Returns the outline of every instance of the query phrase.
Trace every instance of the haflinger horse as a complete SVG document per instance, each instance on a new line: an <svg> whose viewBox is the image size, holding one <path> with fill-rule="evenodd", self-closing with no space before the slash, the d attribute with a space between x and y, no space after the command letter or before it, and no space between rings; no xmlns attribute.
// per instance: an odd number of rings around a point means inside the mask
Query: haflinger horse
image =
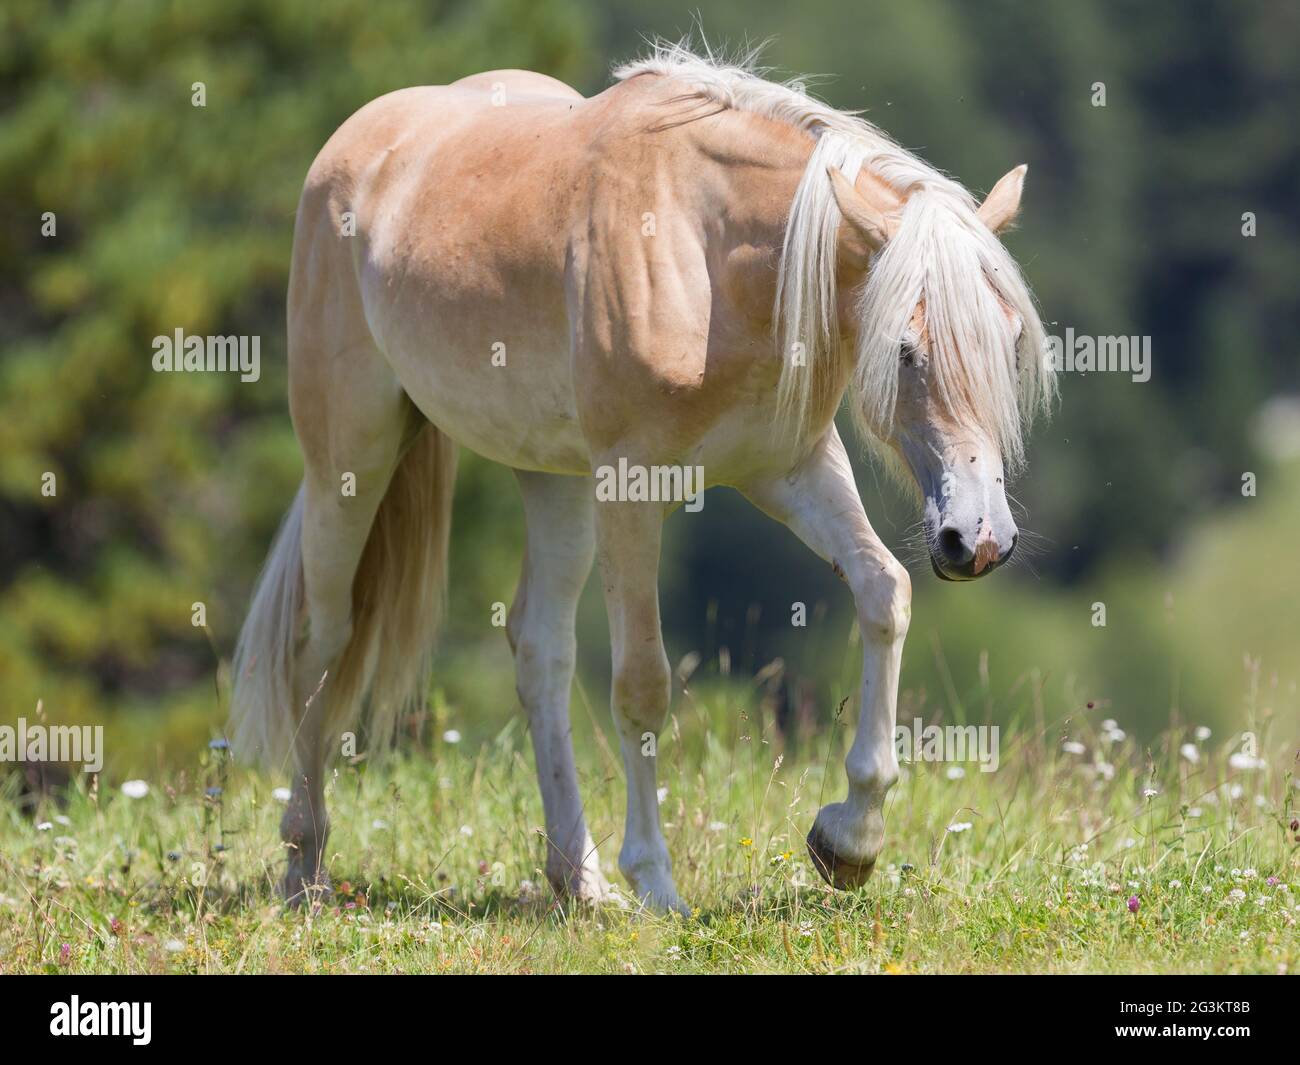
<svg viewBox="0 0 1300 1065"><path fill-rule="evenodd" d="M626 772L627 806L619 868L640 901L654 910L683 910L659 822L653 739L664 725L672 694L657 592L662 524L673 502L595 497L592 474L605 467L703 467L706 483L730 485L794 532L850 586L864 646L859 721L847 760L848 798L821 808L806 842L816 869L837 888L864 882L883 847L885 797L899 773L893 733L901 653L910 618L910 577L869 524L834 417L845 396L865 437L919 493L933 571L951 581L985 576L1008 558L1018 541L1003 482L1022 463L1024 430L1054 392L1038 313L1017 266L995 235L1017 216L1026 167L1002 177L982 202L866 122L738 64L659 44L648 57L616 70L614 86L590 99L546 75L506 69L382 96L345 121L313 162L298 206L288 304L289 404L306 475L261 576L235 653L231 732L237 751L294 766L293 789L280 829L288 850L287 895L326 885L325 754L368 708L372 740L383 739L423 696L443 591L458 445L516 470L527 524L523 571L506 627L532 737L544 809L548 876L558 893L592 901L612 895L584 818L567 714L575 661L575 609L595 557L599 557L612 649L612 711Z"/></svg>

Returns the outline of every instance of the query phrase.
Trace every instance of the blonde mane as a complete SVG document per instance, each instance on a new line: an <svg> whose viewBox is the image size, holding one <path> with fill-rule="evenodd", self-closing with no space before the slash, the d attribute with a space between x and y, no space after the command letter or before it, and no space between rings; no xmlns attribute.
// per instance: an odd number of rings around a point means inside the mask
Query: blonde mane
<svg viewBox="0 0 1300 1065"><path fill-rule="evenodd" d="M650 73L683 81L694 94L726 108L754 113L808 132L814 143L787 220L777 284L774 328L784 357L778 396L781 410L796 432L805 430L812 411L829 399L834 361L841 348L836 312L836 236L841 219L826 168L836 166L852 181L864 166L906 199L896 232L873 260L862 293L850 408L860 429L882 440L891 434L898 384L900 347L916 307L923 303L930 342L929 373L939 401L955 417L981 426L1000 444L1006 465L1013 470L1023 462L1023 439L1036 413L1049 407L1055 388L1054 375L1044 363L1045 336L1031 293L1012 257L976 215L977 203L965 188L906 150L858 114L840 111L810 97L799 83L766 81L754 51L731 61L708 52L697 54L685 43L657 42L648 56L614 70L617 80ZM1018 345L1008 332L1004 305L1024 323Z"/></svg>

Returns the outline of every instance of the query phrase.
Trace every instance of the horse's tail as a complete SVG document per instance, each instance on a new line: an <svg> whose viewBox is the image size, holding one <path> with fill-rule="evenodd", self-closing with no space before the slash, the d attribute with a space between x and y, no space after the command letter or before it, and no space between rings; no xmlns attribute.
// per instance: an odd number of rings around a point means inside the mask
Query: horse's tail
<svg viewBox="0 0 1300 1065"><path fill-rule="evenodd" d="M329 673L323 733L332 738L356 725L363 705L368 705L371 749L392 741L404 712L424 696L424 685L443 609L457 453L456 444L432 425L426 425L403 455L379 507L352 584L352 621L350 638ZM236 754L280 765L289 752L303 709L295 705L294 659L305 620L301 545L305 503L301 488L278 534L258 583L235 653L230 732Z"/></svg>

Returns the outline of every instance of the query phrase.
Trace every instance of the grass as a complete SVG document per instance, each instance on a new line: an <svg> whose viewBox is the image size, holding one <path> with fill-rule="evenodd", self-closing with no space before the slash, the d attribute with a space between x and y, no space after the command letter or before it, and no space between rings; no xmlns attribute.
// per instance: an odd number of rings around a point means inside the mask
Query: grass
<svg viewBox="0 0 1300 1065"><path fill-rule="evenodd" d="M890 796L885 847L872 880L857 893L833 893L813 873L802 842L820 801L842 798L844 730L805 742L809 757L786 751L756 705L746 712L718 693L685 698L661 744L662 813L680 890L697 909L692 919L557 904L542 875L541 813L528 741L519 722L478 748L442 740L381 767L339 765L329 786L334 895L321 907L287 912L277 900L279 804L269 777L235 768L222 749L203 751L138 798L83 782L61 801L23 814L11 792L0 798L0 972L150 973L527 972L1280 972L1299 967L1300 867L1290 750L1273 749L1255 769L1231 759L1241 737L1197 739L1192 728L1174 729L1142 748L1081 710L1068 725L1003 731L998 771L930 763L911 764ZM622 783L616 760L599 733L582 761L590 822L612 880L621 831Z"/></svg>

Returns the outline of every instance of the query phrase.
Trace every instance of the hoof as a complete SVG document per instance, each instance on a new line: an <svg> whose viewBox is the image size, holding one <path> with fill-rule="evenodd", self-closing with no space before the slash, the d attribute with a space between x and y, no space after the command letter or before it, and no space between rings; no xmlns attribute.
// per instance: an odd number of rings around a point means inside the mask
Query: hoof
<svg viewBox="0 0 1300 1065"><path fill-rule="evenodd" d="M304 904L319 905L332 895L332 885L327 872L322 867L311 870L304 869L303 864L291 860L281 887L282 895L288 905L295 908Z"/></svg>
<svg viewBox="0 0 1300 1065"><path fill-rule="evenodd" d="M557 896L561 899L597 906L609 903L622 906L626 904L597 868L588 867L581 870L580 874L565 876L550 875L548 879Z"/></svg>
<svg viewBox="0 0 1300 1065"><path fill-rule="evenodd" d="M836 889L846 890L858 887L870 877L876 861L875 857L861 861L850 861L838 856L814 825L807 838L807 848L814 867L826 882Z"/></svg>

